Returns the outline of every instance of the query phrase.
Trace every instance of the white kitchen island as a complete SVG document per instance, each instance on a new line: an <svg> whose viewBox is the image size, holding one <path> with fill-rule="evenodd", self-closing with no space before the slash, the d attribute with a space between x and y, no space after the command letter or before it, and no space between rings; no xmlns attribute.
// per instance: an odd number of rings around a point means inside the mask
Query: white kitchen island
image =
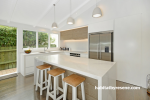
<svg viewBox="0 0 150 100"><path fill-rule="evenodd" d="M99 60L92 59L79 57L74 57L61 54L56 54L52 55L48 55L40 56L35 57L35 66L34 81L34 85L36 81L36 66L43 64L43 62L60 67L61 68L72 71L73 72L78 73L85 76L98 80L98 87L103 86L116 86L116 64L115 62L111 62ZM98 92L98 100L116 100L116 90L103 90L99 89Z"/></svg>

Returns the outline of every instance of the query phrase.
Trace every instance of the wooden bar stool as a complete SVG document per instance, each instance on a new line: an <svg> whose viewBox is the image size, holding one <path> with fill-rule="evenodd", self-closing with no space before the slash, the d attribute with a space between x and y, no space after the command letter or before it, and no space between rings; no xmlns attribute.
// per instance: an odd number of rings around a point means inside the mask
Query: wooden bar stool
<svg viewBox="0 0 150 100"><path fill-rule="evenodd" d="M57 68L52 70L51 70L47 72L49 74L48 85L46 100L48 100L49 96L54 100L61 100L59 99L63 98L63 94L56 99L56 92L58 96L59 93L59 90L63 92L63 89L59 87L59 78L58 80L59 76L62 76L62 80L63 80L64 76L65 70L64 70ZM49 89L51 85L51 76L55 77L54 78L54 87L52 92L49 91ZM62 88L64 86L64 82L62 81Z"/></svg>
<svg viewBox="0 0 150 100"><path fill-rule="evenodd" d="M85 78L75 74L73 74L69 76L64 78L63 81L65 82L64 89L64 95L63 100L66 100L67 90L67 85L73 86L72 87L72 100L79 100L77 97L77 87L81 84L82 99L83 100L85 100L85 95L84 86L84 82Z"/></svg>
<svg viewBox="0 0 150 100"><path fill-rule="evenodd" d="M47 64L42 65L38 66L37 67L37 71L36 84L36 92L38 88L39 85L40 89L40 95L42 95L42 91L45 89L47 89L47 81L48 83L47 74L47 70L50 70L51 66ZM45 80L43 83L43 71L45 71ZM37 81L39 81L39 77L40 77L40 83ZM43 87L43 85L45 82L45 87ZM40 74L41 75L39 75L39 74Z"/></svg>

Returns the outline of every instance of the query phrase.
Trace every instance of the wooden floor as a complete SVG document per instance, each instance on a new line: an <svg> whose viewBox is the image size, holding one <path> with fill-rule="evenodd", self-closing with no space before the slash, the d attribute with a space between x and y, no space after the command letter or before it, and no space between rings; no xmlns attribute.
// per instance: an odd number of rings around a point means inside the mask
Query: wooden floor
<svg viewBox="0 0 150 100"><path fill-rule="evenodd" d="M32 76L24 77L23 76L19 74L17 77L15 77L3 80L0 81L0 100L46 100L46 91L44 91L42 96L40 96L40 92L38 88L38 91L35 91L35 86L34 88L33 82L34 78L32 74ZM139 90L117 90L116 95L117 99L115 100L150 100L150 96L146 93L146 89L142 88ZM134 86L132 85L118 81L117 82L116 86ZM51 100L50 98L49 100Z"/></svg>
<svg viewBox="0 0 150 100"><path fill-rule="evenodd" d="M13 73L17 71L17 69L16 68L12 68L12 69L1 70L0 72L0 76L3 75Z"/></svg>

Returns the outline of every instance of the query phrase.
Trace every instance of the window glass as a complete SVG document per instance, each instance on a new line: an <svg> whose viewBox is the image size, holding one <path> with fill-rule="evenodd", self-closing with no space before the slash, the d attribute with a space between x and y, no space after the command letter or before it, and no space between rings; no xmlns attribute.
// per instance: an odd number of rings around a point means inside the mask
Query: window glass
<svg viewBox="0 0 150 100"><path fill-rule="evenodd" d="M38 32L38 46L39 48L44 47L48 47L48 33L40 32Z"/></svg>
<svg viewBox="0 0 150 100"><path fill-rule="evenodd" d="M55 48L58 47L58 34L50 34L50 46L51 48Z"/></svg>
<svg viewBox="0 0 150 100"><path fill-rule="evenodd" d="M36 48L36 32L34 31L23 30L23 48L28 48L28 46L34 48Z"/></svg>

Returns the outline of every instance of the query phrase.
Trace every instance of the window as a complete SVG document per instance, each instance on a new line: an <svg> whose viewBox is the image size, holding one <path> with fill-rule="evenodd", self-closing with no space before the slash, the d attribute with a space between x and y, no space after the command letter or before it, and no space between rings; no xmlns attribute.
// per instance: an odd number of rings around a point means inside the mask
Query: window
<svg viewBox="0 0 150 100"><path fill-rule="evenodd" d="M50 46L51 48L55 48L58 47L58 34L50 34Z"/></svg>
<svg viewBox="0 0 150 100"><path fill-rule="evenodd" d="M27 48L28 46L34 48L36 48L36 32L34 31L23 30L23 48Z"/></svg>
<svg viewBox="0 0 150 100"><path fill-rule="evenodd" d="M38 32L38 46L39 48L44 47L48 47L48 33L40 32Z"/></svg>

